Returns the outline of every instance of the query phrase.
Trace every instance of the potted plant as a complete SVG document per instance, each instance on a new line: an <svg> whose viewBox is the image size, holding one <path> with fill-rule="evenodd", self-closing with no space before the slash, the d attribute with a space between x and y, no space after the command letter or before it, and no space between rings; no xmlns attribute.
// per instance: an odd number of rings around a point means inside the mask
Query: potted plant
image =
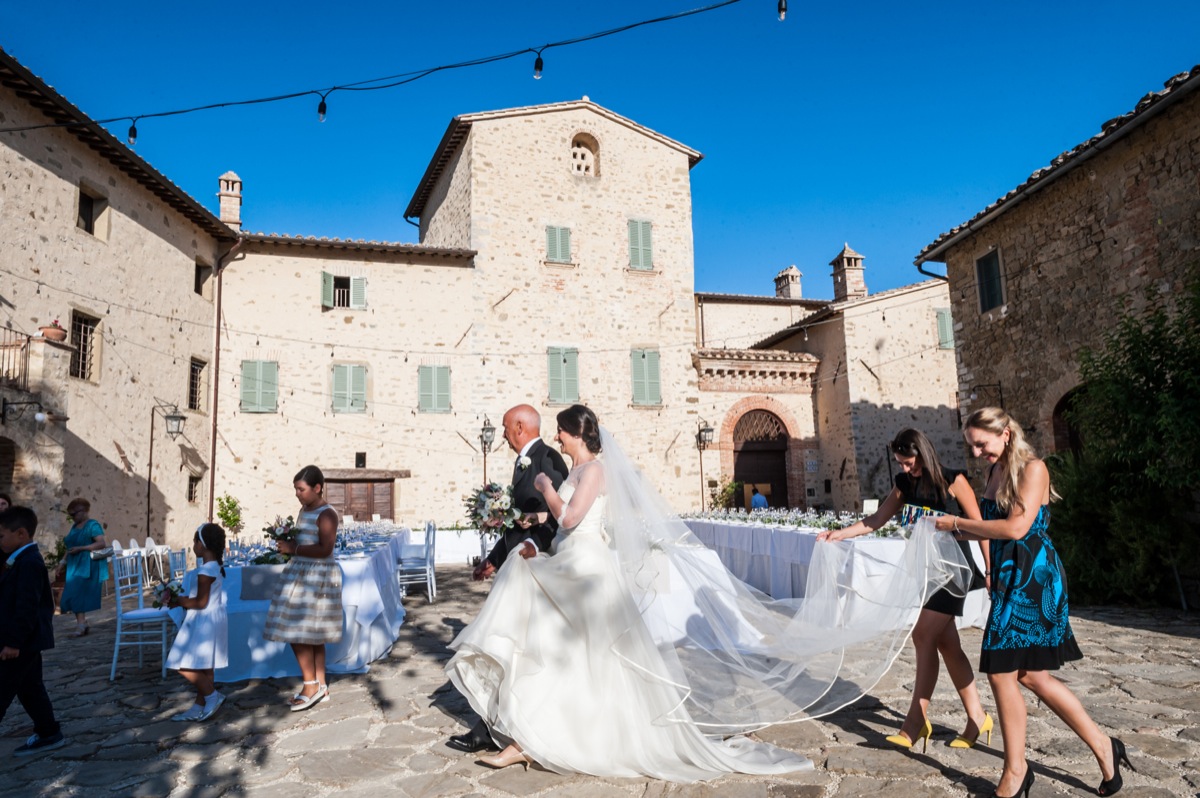
<svg viewBox="0 0 1200 798"><path fill-rule="evenodd" d="M64 342L67 337L67 330L61 326L57 318L48 325L40 327L39 329L43 337L48 340L58 342Z"/></svg>
<svg viewBox="0 0 1200 798"><path fill-rule="evenodd" d="M65 584L65 574L62 565L66 556L66 547L64 538L58 538L53 552L45 556L44 559L50 578L52 590L54 605L58 606Z"/></svg>

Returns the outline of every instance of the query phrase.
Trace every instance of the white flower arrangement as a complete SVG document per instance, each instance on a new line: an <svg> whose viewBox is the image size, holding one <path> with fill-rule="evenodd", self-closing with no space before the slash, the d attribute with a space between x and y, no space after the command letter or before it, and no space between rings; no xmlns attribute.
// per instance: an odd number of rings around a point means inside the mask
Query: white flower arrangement
<svg viewBox="0 0 1200 798"><path fill-rule="evenodd" d="M532 459L527 456L521 455L518 461L519 468L523 471L532 465Z"/></svg>

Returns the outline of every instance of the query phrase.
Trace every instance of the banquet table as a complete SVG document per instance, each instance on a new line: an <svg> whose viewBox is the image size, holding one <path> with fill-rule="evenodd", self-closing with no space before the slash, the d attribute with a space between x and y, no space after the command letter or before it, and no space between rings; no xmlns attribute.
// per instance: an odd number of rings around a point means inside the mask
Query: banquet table
<svg viewBox="0 0 1200 798"><path fill-rule="evenodd" d="M364 547L335 552L336 561L342 572L343 632L341 641L326 645L326 668L328 673L364 673L371 662L387 654L397 637L405 615L395 565L409 539L408 529L383 539L366 541ZM215 671L216 681L226 683L254 679L300 675L299 666L288 644L264 639L262 635L271 599L284 565L252 566L227 566L223 585L229 618L229 666ZM172 610L172 616L178 624L183 618L181 610ZM185 591L191 587L185 580ZM194 579L194 570L187 576Z"/></svg>
<svg viewBox="0 0 1200 798"><path fill-rule="evenodd" d="M687 525L700 541L715 552L729 571L742 581L775 598L803 598L810 565L820 529L811 527L777 526L764 523L685 519ZM858 537L848 543L853 547L852 580L869 580L900 559L906 542L899 538ZM959 627L984 625L990 604L985 591L977 590L968 594ZM984 570L977 545L972 549L978 568Z"/></svg>

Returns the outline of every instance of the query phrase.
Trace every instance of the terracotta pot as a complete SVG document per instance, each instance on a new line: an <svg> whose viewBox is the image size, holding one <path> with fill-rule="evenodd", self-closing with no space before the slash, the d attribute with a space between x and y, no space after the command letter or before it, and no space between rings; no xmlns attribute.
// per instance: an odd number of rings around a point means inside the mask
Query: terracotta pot
<svg viewBox="0 0 1200 798"><path fill-rule="evenodd" d="M62 342L66 340L67 336L67 331L65 328L53 326L44 326L39 329L45 339L57 342Z"/></svg>

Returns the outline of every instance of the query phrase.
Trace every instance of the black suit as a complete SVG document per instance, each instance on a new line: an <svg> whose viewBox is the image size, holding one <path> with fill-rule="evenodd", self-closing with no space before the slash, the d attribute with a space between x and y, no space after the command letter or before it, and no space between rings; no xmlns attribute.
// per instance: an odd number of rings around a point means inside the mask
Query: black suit
<svg viewBox="0 0 1200 798"><path fill-rule="evenodd" d="M503 564L511 551L517 548L527 539L533 539L540 551L548 551L557 532L557 521L549 515L548 508L543 495L533 487L536 476L541 473L546 473L556 490L566 478L568 471L562 456L539 438L530 447L526 455L532 461L528 467L521 468L518 460L514 467L512 485L514 503L524 513L548 513L547 523L534 525L525 530L515 525L507 530L488 555L487 560L497 569Z"/></svg>
<svg viewBox="0 0 1200 798"><path fill-rule="evenodd" d="M41 652L54 647L53 620L54 607L46 566L37 546L31 546L23 550L12 565L4 568L0 576L0 648L16 648L20 655L14 659L0 660L0 721L4 716L14 697L18 699L33 721L35 732L42 737L48 737L58 733L60 729L43 682ZM8 560L6 555L0 562Z"/></svg>

